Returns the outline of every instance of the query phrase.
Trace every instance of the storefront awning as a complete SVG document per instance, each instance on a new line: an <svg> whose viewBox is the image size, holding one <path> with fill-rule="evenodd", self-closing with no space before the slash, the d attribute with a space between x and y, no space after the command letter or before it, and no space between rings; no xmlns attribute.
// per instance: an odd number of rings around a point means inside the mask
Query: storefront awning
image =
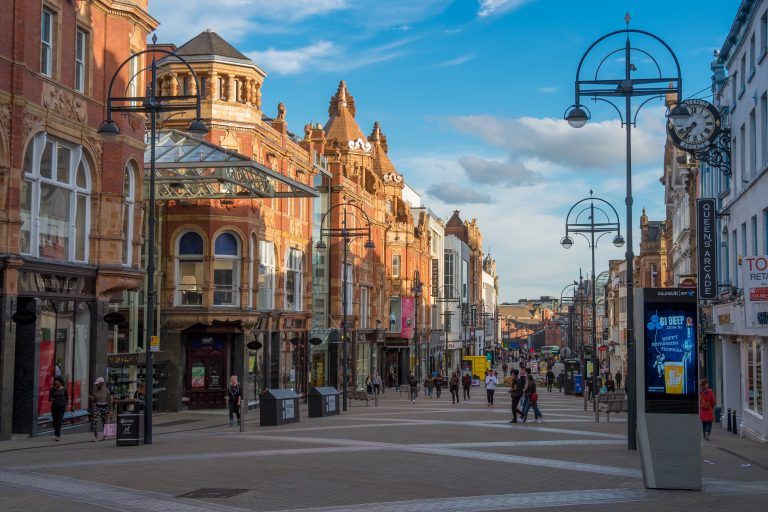
<svg viewBox="0 0 768 512"><path fill-rule="evenodd" d="M314 188L283 175L251 159L236 152L205 141L196 139L185 133L175 130L165 130L158 132L156 144L155 175L157 187L156 194L158 200L184 199L231 199L283 197L319 197ZM150 148L148 143L145 153L145 170L150 171Z"/></svg>

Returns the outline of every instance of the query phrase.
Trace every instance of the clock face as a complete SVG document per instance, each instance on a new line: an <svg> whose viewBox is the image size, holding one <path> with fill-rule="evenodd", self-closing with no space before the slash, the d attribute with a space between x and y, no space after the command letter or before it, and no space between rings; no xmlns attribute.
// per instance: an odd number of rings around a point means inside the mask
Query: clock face
<svg viewBox="0 0 768 512"><path fill-rule="evenodd" d="M670 137L678 148L688 151L701 150L707 148L719 133L721 124L719 112L713 105L706 101L697 99L691 99L683 102L691 114L690 118L684 122L677 125L670 120L667 124L667 130Z"/></svg>

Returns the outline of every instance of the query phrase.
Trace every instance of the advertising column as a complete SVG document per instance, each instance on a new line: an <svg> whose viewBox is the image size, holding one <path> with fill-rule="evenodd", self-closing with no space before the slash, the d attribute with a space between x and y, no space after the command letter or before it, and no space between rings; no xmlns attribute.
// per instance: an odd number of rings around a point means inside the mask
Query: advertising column
<svg viewBox="0 0 768 512"><path fill-rule="evenodd" d="M671 289L646 289L636 289L635 315L636 325L643 327L637 330L638 394L637 398L638 416L637 432L646 488L701 490L701 429L698 414L698 370L697 309L696 290L683 288Z"/></svg>

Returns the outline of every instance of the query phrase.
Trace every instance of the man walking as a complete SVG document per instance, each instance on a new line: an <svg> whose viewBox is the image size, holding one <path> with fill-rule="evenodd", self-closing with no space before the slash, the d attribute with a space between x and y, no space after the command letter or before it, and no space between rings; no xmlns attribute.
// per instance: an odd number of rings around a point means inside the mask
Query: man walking
<svg viewBox="0 0 768 512"><path fill-rule="evenodd" d="M463 376L461 380L463 391L463 403L467 403L470 399L470 390L472 382L471 376L467 371Z"/></svg>
<svg viewBox="0 0 768 512"><path fill-rule="evenodd" d="M554 373L551 368L547 370L546 376L547 388L548 392L552 392L552 388L554 383L555 377Z"/></svg>
<svg viewBox="0 0 768 512"><path fill-rule="evenodd" d="M526 392L527 387L530 379L531 381L533 376L529 376L527 369L524 365L521 364L520 369L520 388L522 392L521 403L520 402L521 411L525 410L527 403L528 396ZM522 411L521 413L522 417Z"/></svg>
<svg viewBox="0 0 768 512"><path fill-rule="evenodd" d="M417 395L418 385L418 381L415 376L413 372L410 372L407 379L407 382L409 386L410 395L410 399L412 403L414 403Z"/></svg>
<svg viewBox="0 0 768 512"><path fill-rule="evenodd" d="M504 378L508 377L507 376L508 370L509 369L508 365L506 361L504 361L502 365L503 375Z"/></svg>
<svg viewBox="0 0 768 512"><path fill-rule="evenodd" d="M519 409L520 398L523 396L523 392L519 375L519 370L515 369L512 369L512 381L510 385L510 394L512 402L512 410L513 418L509 423L518 423L517 416L522 413Z"/></svg>
<svg viewBox="0 0 768 512"><path fill-rule="evenodd" d="M615 377L616 387L617 389L621 389L622 377L621 371L620 370L616 372Z"/></svg>
<svg viewBox="0 0 768 512"><path fill-rule="evenodd" d="M495 371L489 371L485 378L485 382L487 398L487 407L493 407L494 401L494 395L496 386L498 383L498 379Z"/></svg>
<svg viewBox="0 0 768 512"><path fill-rule="evenodd" d="M558 386L560 392L564 392L565 375L564 370L560 370L562 371L559 373L557 378Z"/></svg>

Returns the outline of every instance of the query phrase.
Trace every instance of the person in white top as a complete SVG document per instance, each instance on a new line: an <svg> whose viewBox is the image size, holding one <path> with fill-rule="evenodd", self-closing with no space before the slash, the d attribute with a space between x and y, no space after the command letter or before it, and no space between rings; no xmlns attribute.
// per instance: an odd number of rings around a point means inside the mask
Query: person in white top
<svg viewBox="0 0 768 512"><path fill-rule="evenodd" d="M485 380L486 391L487 397L488 407L493 407L494 395L495 389L498 384L498 377L496 371L489 370L486 375Z"/></svg>

